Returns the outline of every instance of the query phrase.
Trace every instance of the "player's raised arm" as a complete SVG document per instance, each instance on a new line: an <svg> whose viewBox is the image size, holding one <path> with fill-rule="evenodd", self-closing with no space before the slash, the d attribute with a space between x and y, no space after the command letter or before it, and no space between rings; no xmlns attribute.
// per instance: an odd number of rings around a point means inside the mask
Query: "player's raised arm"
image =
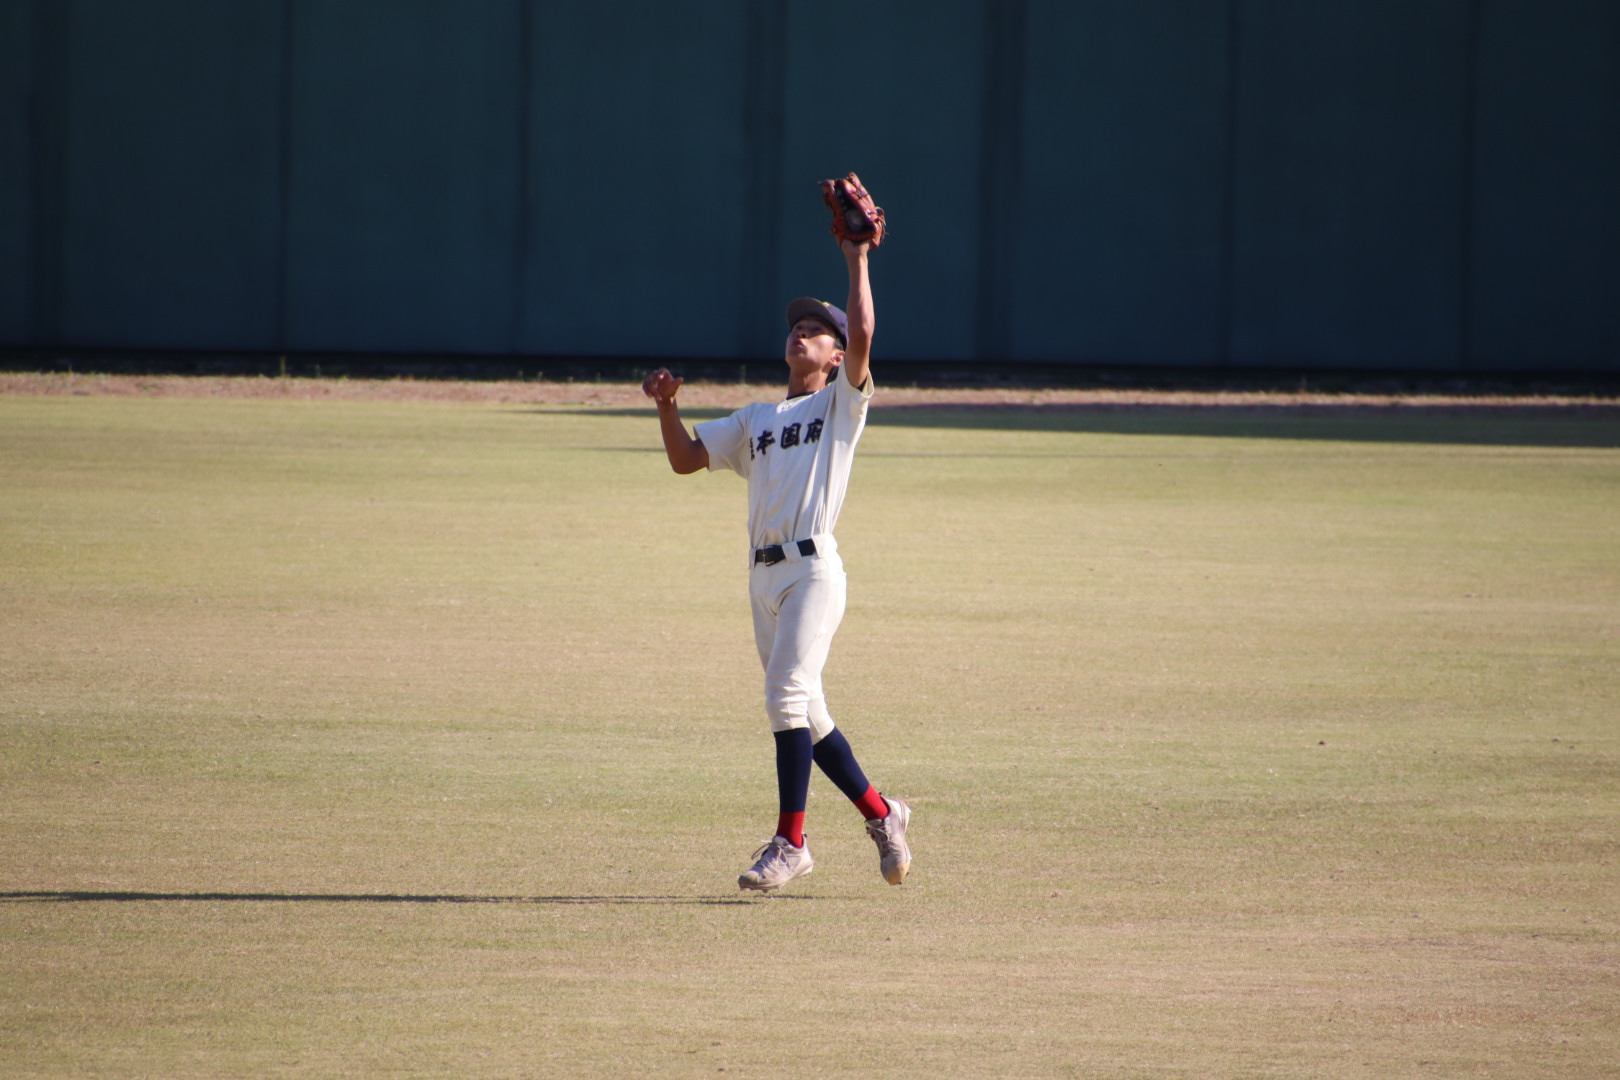
<svg viewBox="0 0 1620 1080"><path fill-rule="evenodd" d="M681 418L676 400L677 393L684 380L671 374L667 368L659 368L649 374L643 382L643 392L655 401L658 413L662 438L671 467L678 474L690 474L706 468L709 463L708 451L702 442L690 433Z"/></svg>
<svg viewBox="0 0 1620 1080"><path fill-rule="evenodd" d="M822 180L821 187L824 201L832 214L832 232L845 256L849 273L849 292L846 308L848 331L843 365L845 381L852 387L863 388L869 376L871 340L876 327L868 269L869 254L883 243L887 228L885 211L876 204L856 173L851 172L845 178Z"/></svg>
<svg viewBox="0 0 1620 1080"><path fill-rule="evenodd" d="M849 291L846 309L848 321L848 337L843 363L844 375L850 387L861 388L866 384L870 373L870 358L871 342L875 327L875 317L868 268L870 243L844 240L839 243L847 262L849 274Z"/></svg>

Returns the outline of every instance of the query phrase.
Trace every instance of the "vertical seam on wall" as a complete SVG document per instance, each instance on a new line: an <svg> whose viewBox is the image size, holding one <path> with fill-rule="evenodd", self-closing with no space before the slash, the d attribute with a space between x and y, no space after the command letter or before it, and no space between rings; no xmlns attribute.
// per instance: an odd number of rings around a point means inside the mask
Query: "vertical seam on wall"
<svg viewBox="0 0 1620 1080"><path fill-rule="evenodd" d="M30 299L31 338L39 345L64 345L63 332L69 156L71 34L69 24L71 13L65 0L37 0L34 8L32 33L33 55L31 98L28 116L30 152L30 212L28 216L27 239L32 293Z"/></svg>
<svg viewBox="0 0 1620 1080"><path fill-rule="evenodd" d="M1474 367L1472 326L1475 284L1474 254L1476 222L1478 100L1480 55L1483 13L1481 0L1469 0L1465 14L1465 84L1463 106L1459 244L1457 368L1466 372Z"/></svg>
<svg viewBox="0 0 1620 1080"><path fill-rule="evenodd" d="M1241 37L1240 0L1227 0L1225 95L1223 123L1224 168L1220 231L1220 247L1217 286L1217 335L1215 359L1220 366L1231 366L1234 355L1233 346L1237 234L1236 217L1237 181L1238 92L1241 57L1240 50Z"/></svg>
<svg viewBox="0 0 1620 1080"><path fill-rule="evenodd" d="M975 355L980 363L1008 358L1012 342L1013 280L1017 265L1017 231L1023 222L1019 209L1021 190L1022 128L1026 11L1025 0L986 0L984 7L983 85L981 94L978 257L978 321L975 331Z"/></svg>
<svg viewBox="0 0 1620 1080"><path fill-rule="evenodd" d="M519 11L519 54L517 128L516 192L513 263L513 298L508 351L514 355L523 353L523 331L528 300L529 247L531 206L530 193L530 159L533 32L533 6L531 0L517 0Z"/></svg>
<svg viewBox="0 0 1620 1080"><path fill-rule="evenodd" d="M786 48L786 0L751 0L746 9L743 136L746 168L746 214L740 239L740 266L743 276L739 290L738 328L740 354L745 358L752 354L761 338L761 312L770 310L776 298L780 248L783 166Z"/></svg>
<svg viewBox="0 0 1620 1080"><path fill-rule="evenodd" d="M40 344L39 279L41 267L40 213L42 180L41 149L39 144L40 120L42 49L41 15L42 0L36 0L28 10L28 20L24 25L29 44L22 110L24 152L26 156L26 173L23 183L23 270L18 299L21 305L24 340L31 344Z"/></svg>
<svg viewBox="0 0 1620 1080"><path fill-rule="evenodd" d="M279 80L278 171L277 181L278 217L278 260L275 303L275 344L277 351L284 354L288 345L290 273L293 97L294 35L294 0L282 0Z"/></svg>

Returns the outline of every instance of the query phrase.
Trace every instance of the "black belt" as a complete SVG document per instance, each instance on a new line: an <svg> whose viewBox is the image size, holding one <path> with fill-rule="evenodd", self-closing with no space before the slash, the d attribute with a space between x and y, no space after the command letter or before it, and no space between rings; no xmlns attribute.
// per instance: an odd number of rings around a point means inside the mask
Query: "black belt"
<svg viewBox="0 0 1620 1080"><path fill-rule="evenodd" d="M755 564L773 565L785 560L787 556L783 545L772 545L754 550L754 560ZM814 541L810 539L805 539L795 543L800 556L807 557L815 556L817 550Z"/></svg>

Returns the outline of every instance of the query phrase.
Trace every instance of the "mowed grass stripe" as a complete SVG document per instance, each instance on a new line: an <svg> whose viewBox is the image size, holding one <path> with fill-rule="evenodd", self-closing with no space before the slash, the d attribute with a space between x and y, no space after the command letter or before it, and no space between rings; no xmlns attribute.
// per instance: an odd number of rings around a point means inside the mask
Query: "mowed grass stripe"
<svg viewBox="0 0 1620 1080"><path fill-rule="evenodd" d="M818 869L789 895L740 902L732 882L774 820L774 786L742 576L744 490L732 476L672 477L649 413L514 404L0 397L0 930L6 1076L703 1075L1142 1077L1605 1076L1620 1053L1616 889L1620 673L1620 456L1612 420L1573 418L935 409L874 412L840 530L852 598L829 673L830 702L880 786L914 800L916 865L905 888L886 887L854 812L818 775L809 816Z"/></svg>

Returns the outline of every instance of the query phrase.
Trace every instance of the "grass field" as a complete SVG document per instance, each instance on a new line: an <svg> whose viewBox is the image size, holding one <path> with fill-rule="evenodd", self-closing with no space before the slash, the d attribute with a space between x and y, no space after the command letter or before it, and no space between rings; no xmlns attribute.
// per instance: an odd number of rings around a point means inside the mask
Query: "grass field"
<svg viewBox="0 0 1620 1080"><path fill-rule="evenodd" d="M0 408L0 1077L597 1077L1593 1078L1615 1076L1620 1030L1620 426L1613 414L1047 410L923 408L874 412L840 528L852 597L828 675L830 703L876 783L915 804L912 878L888 888L856 814L818 773L809 810L817 872L781 897L739 896L734 877L773 826L775 791L742 575L744 487L732 477L670 475L648 410L486 403L6 396Z"/></svg>

